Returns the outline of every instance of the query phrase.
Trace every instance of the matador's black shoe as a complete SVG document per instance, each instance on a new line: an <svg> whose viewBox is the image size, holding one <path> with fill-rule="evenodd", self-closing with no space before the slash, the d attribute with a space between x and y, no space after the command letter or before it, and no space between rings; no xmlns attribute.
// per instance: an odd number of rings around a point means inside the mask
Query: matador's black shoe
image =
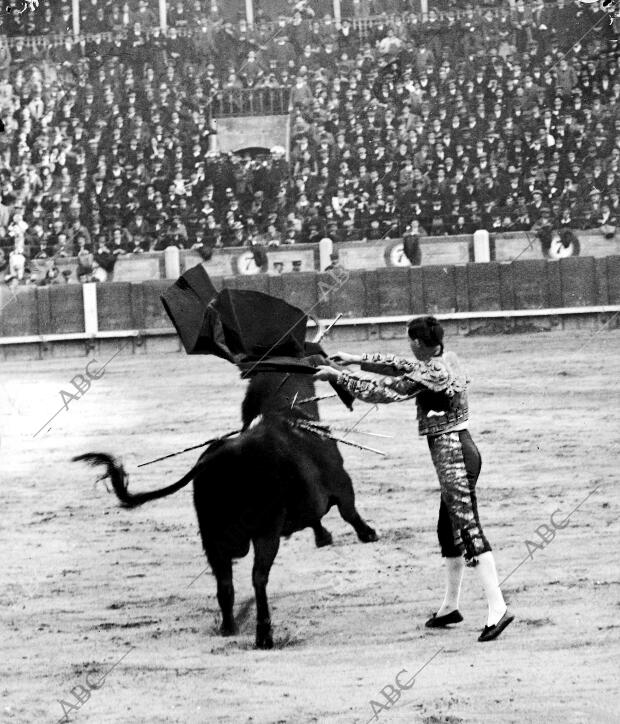
<svg viewBox="0 0 620 724"><path fill-rule="evenodd" d="M508 608L501 619L495 624L491 626L485 626L478 639L479 642L484 642L496 639L509 624L514 620L515 616L509 613Z"/></svg>
<svg viewBox="0 0 620 724"><path fill-rule="evenodd" d="M463 617L457 609L447 614L440 616L434 613L431 618L426 621L425 626L431 628L441 628L451 624L455 624L463 621Z"/></svg>

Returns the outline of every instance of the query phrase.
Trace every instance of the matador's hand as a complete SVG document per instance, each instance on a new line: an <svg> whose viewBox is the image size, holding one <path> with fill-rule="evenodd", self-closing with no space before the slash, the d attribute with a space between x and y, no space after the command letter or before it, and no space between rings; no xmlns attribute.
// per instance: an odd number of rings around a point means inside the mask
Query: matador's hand
<svg viewBox="0 0 620 724"><path fill-rule="evenodd" d="M330 357L330 359L339 364L346 366L352 364L358 364L361 362L361 358L359 355L355 355L340 351Z"/></svg>
<svg viewBox="0 0 620 724"><path fill-rule="evenodd" d="M318 367L316 372L313 377L316 380L335 380L339 375L338 370L329 366L323 366Z"/></svg>

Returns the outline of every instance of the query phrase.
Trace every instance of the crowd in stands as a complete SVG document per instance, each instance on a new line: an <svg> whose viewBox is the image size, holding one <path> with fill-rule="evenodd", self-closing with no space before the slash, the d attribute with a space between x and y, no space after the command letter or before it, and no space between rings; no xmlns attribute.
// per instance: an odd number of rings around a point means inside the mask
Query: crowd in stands
<svg viewBox="0 0 620 724"><path fill-rule="evenodd" d="M188 248L315 242L327 235L335 241L400 237L414 225L416 233L434 235L537 229L543 224L575 229L599 227L612 236L620 210L620 59L615 21L598 3L586 6L572 0L498 2L489 7L462 2L437 2L424 19L415 10L420 3L397 0L356 0L341 24L314 11L311 3L290 1L287 14L269 18L257 2L255 27L222 19L214 0L169 1L168 31L159 31L156 0L119 3L108 0L81 0L81 38L71 38L71 5L43 0L31 12L2 14L5 36L0 35L0 227L0 270L19 277L37 259L79 255L86 279L94 266L110 272L118 255L163 249L170 244ZM219 153L210 111L225 95L241 109L248 93L273 93L284 87L290 89L291 147L262 155ZM60 40L45 40L54 33L65 34ZM358 19L385 13L363 24Z"/></svg>

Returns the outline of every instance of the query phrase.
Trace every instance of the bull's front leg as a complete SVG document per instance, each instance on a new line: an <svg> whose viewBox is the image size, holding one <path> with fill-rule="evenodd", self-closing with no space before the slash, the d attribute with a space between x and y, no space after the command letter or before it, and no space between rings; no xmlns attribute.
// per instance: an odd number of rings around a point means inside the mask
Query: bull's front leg
<svg viewBox="0 0 620 724"><path fill-rule="evenodd" d="M267 649L273 648L273 634L267 595L267 586L270 570L278 551L280 542L280 536L284 519L283 513L269 533L253 539L254 550L255 554L252 577L255 592L257 620L256 633L256 648Z"/></svg>

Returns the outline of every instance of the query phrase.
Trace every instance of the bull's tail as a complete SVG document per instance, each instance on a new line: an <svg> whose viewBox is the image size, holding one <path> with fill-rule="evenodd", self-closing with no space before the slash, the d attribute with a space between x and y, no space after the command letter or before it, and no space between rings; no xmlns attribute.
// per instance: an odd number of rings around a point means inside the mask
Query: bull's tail
<svg viewBox="0 0 620 724"><path fill-rule="evenodd" d="M113 457L105 453L96 453L92 452L73 457L71 461L84 461L92 466L103 465L106 471L100 479L110 479L114 492L123 505L127 507L136 507L148 501L167 496L176 492L187 485L196 475L198 465L195 466L178 481L161 489L140 493L129 493L128 488L128 477L122 465Z"/></svg>

